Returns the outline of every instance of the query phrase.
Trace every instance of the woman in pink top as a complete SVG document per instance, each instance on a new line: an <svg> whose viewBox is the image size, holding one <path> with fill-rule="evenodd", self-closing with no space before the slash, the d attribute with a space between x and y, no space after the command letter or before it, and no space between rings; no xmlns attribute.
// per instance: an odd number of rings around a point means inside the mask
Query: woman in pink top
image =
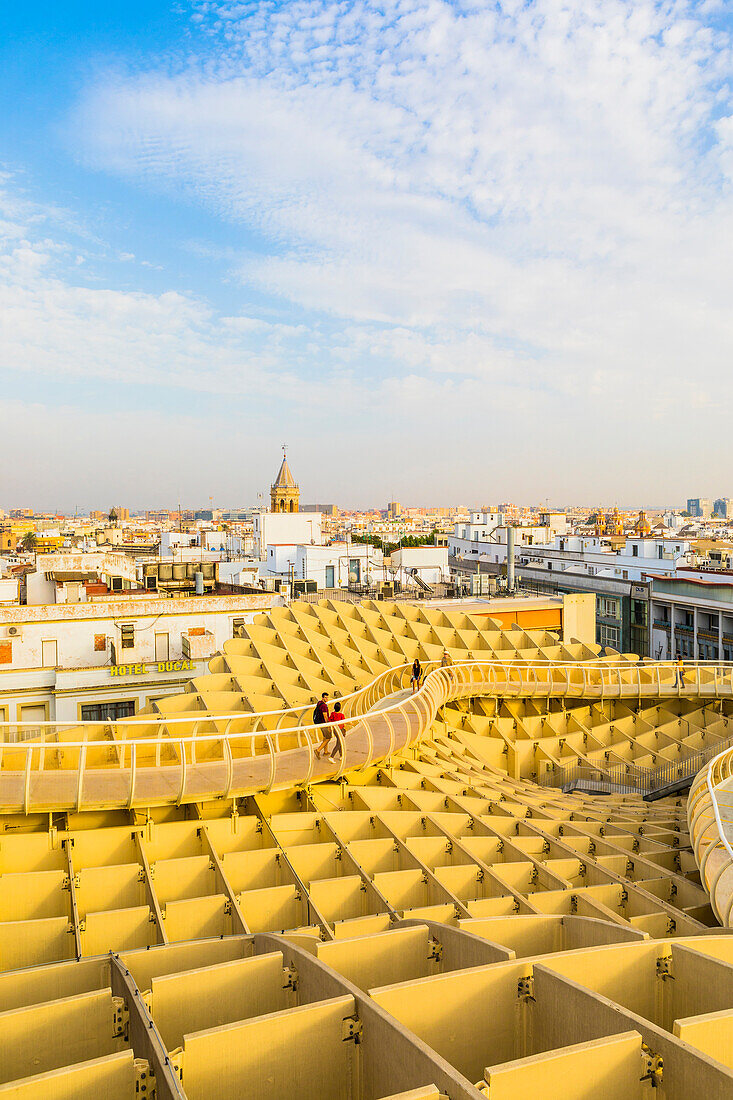
<svg viewBox="0 0 733 1100"><path fill-rule="evenodd" d="M344 735L345 716L341 709L341 704L337 699L334 704L334 709L329 716L329 722L338 724L334 727L334 733L336 737L336 743L330 755L332 761L336 755L342 756L342 748L341 739Z"/></svg>

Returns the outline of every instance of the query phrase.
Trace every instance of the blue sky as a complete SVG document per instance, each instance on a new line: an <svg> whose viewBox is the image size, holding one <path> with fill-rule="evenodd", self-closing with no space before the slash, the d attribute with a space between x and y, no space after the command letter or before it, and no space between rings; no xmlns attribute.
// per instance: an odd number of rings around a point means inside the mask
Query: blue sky
<svg viewBox="0 0 733 1100"><path fill-rule="evenodd" d="M305 497L359 506L397 498L416 504L506 500L678 504L688 495L733 495L730 431L733 261L733 26L723 3L682 0L506 0L501 4L465 0L292 0L287 4L209 0L199 4L132 3L117 11L88 4L3 6L0 21L0 401L6 457L0 506L89 507L250 502L269 484L285 440Z"/></svg>

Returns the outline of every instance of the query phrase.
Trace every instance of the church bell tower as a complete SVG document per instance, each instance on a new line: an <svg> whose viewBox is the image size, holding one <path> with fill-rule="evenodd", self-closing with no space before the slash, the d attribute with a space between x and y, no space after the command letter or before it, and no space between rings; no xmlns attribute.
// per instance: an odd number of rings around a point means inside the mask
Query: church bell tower
<svg viewBox="0 0 733 1100"><path fill-rule="evenodd" d="M299 488L294 479L287 461L286 449L284 445L282 463L276 480L271 487L271 512L276 513L297 513L299 509L299 499L300 495Z"/></svg>

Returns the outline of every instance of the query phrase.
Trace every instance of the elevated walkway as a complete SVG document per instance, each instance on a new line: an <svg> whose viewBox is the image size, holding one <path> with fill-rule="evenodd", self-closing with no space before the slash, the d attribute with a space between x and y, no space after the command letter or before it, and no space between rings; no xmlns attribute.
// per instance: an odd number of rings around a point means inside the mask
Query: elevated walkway
<svg viewBox="0 0 733 1100"><path fill-rule="evenodd" d="M475 697L611 700L686 698L713 700L733 699L733 666L721 663L688 665L681 683L672 663L616 661L537 662L472 660L443 667L428 664L420 692L404 696L410 665L388 669L363 688L344 698L346 721L342 730L335 731L343 749L335 762L313 755L324 729L311 724L313 705L259 713L210 713L160 718L149 716L112 723L82 723L66 728L48 723L34 726L34 737L0 743L0 807L6 812L44 812L177 804L273 791L341 777L346 773L387 759L418 741L429 731L438 710L448 702ZM25 731L14 726L11 731L23 738Z"/></svg>
<svg viewBox="0 0 733 1100"><path fill-rule="evenodd" d="M724 927L733 927L733 748L727 748L716 756L694 779L688 799L687 810L690 838L699 869L702 884L709 894L714 913Z"/></svg>

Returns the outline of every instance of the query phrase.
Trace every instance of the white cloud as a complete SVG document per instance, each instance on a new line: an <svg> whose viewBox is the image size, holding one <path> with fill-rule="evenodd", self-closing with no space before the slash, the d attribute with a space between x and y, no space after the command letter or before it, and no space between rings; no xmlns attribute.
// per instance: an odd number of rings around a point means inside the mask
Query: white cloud
<svg viewBox="0 0 733 1100"><path fill-rule="evenodd" d="M87 90L69 125L70 139L90 165L198 202L223 220L253 229L264 246L232 257L231 266L247 297L269 295L268 313L224 316L202 297L89 289L54 270L54 251L9 231L6 299L12 332L0 354L23 368L148 382L248 397L252 416L273 392L295 432L308 436L307 403L348 410L350 449L368 456L376 434L399 455L419 454L425 475L447 490L466 451L498 462L506 491L532 496L547 445L568 474L554 476L569 493L682 497L690 479L706 479L701 492L729 491L707 480L733 456L723 425L732 393L733 322L729 306L733 259L728 243L733 222L732 44L718 5L684 0L505 0L492 6L473 0L293 0L285 5L205 2L197 6L192 55L176 72L157 61L145 75L109 74ZM371 470L357 475L365 489L378 480L376 454Z"/></svg>

